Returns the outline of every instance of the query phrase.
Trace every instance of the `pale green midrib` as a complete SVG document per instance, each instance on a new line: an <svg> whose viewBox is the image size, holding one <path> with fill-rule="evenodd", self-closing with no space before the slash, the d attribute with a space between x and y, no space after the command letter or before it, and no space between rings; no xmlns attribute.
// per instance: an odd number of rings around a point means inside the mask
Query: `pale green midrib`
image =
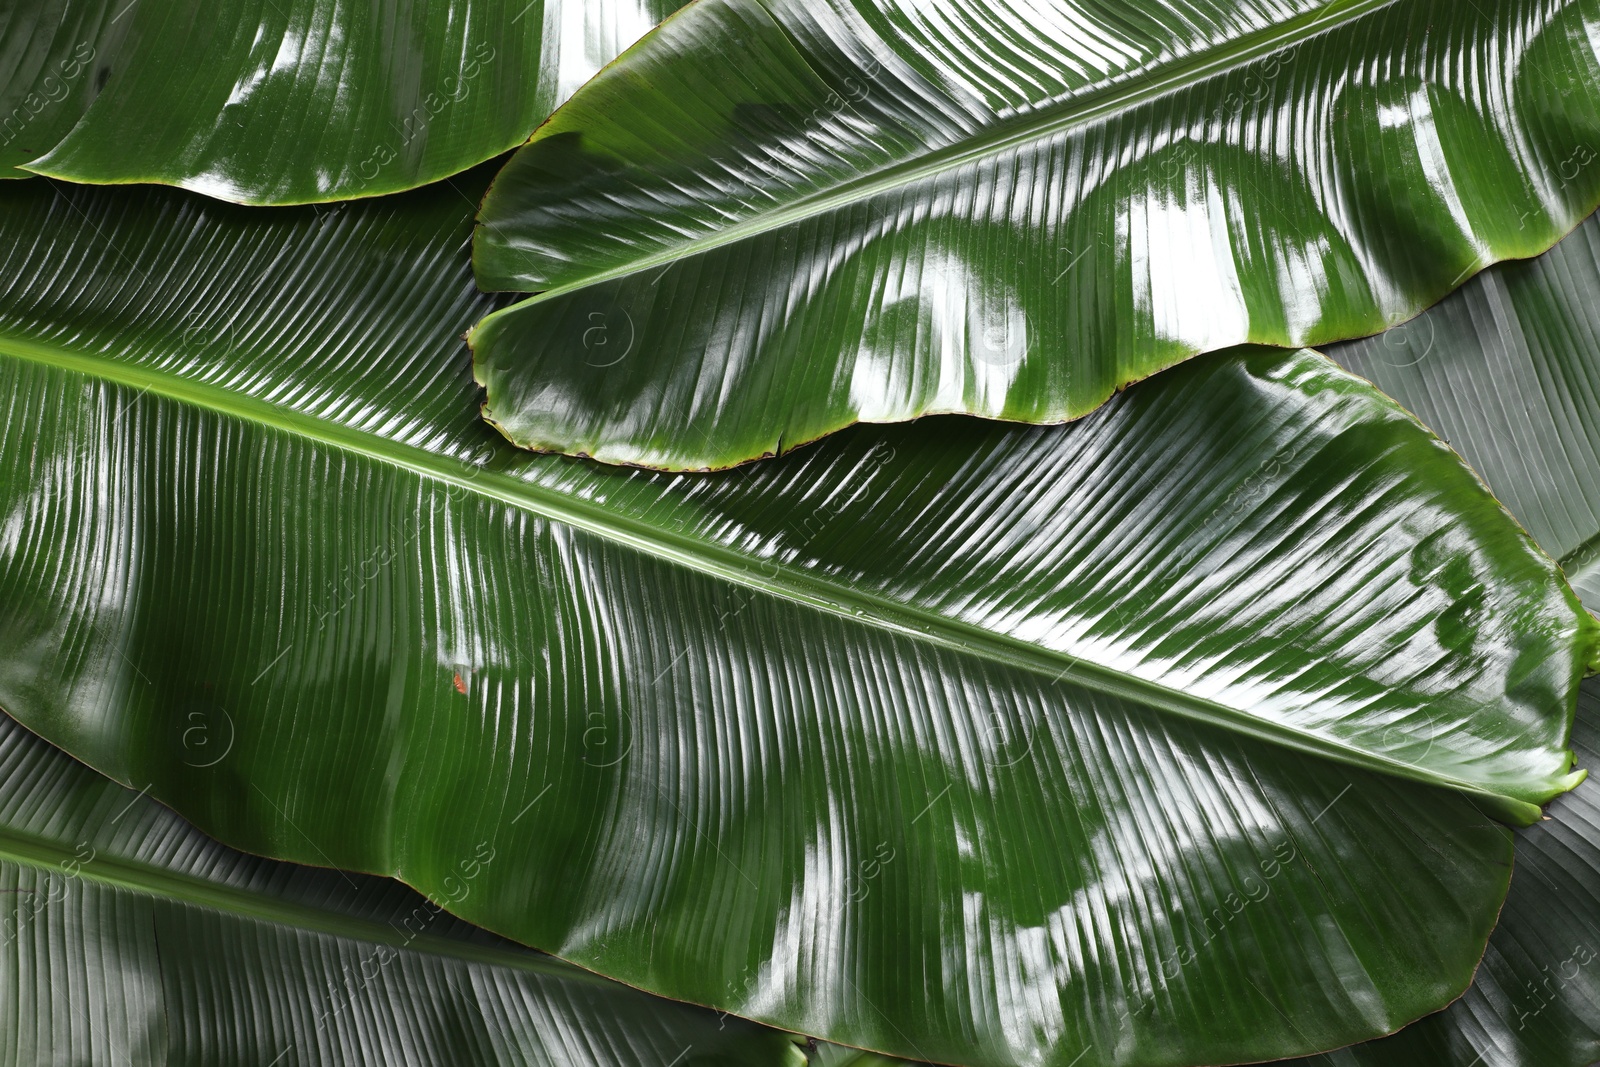
<svg viewBox="0 0 1600 1067"><path fill-rule="evenodd" d="M399 947L404 951L515 970L617 988L616 984L580 968L532 951L473 943L424 932L409 935L382 922L273 897L120 856L99 855L87 861L56 841L0 824L0 859L61 876L187 905L203 907L243 921L255 920L344 939ZM70 875L62 867L71 862L77 869Z"/></svg>
<svg viewBox="0 0 1600 1067"><path fill-rule="evenodd" d="M335 448L524 510L686 569L831 614L1005 666L1051 677L1051 684L1068 680L1075 685L1269 743L1387 775L1451 789L1480 798L1522 821L1537 817L1538 809L1528 799L1355 748L1320 735L1306 734L1229 707L943 615L835 585L772 561L756 561L716 544L689 538L608 512L601 506L355 429L165 372L15 337L0 337L0 350L18 359L125 386Z"/></svg>
<svg viewBox="0 0 1600 1067"><path fill-rule="evenodd" d="M964 166L970 162L1144 105L1168 93L1249 64L1292 44L1301 44L1391 6L1400 0L1333 0L1322 9L1248 35L1219 48L1178 61L1155 75L1132 75L1118 84L1088 95L1049 105L994 127L986 133L849 180L832 189L804 196L789 205L761 216L550 289L486 317L487 322L524 305L549 300L611 280L660 267L844 207ZM494 230L494 221L486 218L485 225Z"/></svg>

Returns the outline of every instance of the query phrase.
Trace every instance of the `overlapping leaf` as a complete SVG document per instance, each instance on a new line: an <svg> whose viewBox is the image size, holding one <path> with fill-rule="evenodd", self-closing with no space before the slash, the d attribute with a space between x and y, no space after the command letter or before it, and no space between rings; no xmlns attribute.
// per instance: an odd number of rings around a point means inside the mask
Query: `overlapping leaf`
<svg viewBox="0 0 1600 1067"><path fill-rule="evenodd" d="M21 177L20 167L82 183L161 182L241 203L274 204L328 201L407 189L467 169L523 141L559 101L684 0L356 0L37 0L0 7L0 177Z"/></svg>
<svg viewBox="0 0 1600 1067"><path fill-rule="evenodd" d="M1591 218L1549 253L1533 260L1497 265L1416 319L1381 335L1331 347L1328 354L1401 400L1461 451L1511 509L1561 563L1579 592L1596 601L1594 543L1600 535L1600 449L1596 442L1600 411L1600 218ZM1517 874L1499 925L1472 988L1462 1000L1395 1037L1306 1061L1306 1065L1448 1067L1504 1064L1510 1067L1585 1067L1600 1058L1600 876L1600 816L1596 785L1586 784L1551 807L1548 819L1519 835ZM1600 714L1600 680L1587 681L1574 740L1581 763L1594 763Z"/></svg>
<svg viewBox="0 0 1600 1067"><path fill-rule="evenodd" d="M1287 1067L1507 1067L1587 1067L1600 1059L1600 782L1591 780L1552 803L1546 820L1517 834L1517 867L1506 904L1470 990L1447 1009L1412 1024L1394 1036L1305 1059L1281 1062ZM1600 759L1600 678L1584 682L1572 741L1582 764L1593 767ZM822 1045L810 1056L811 1067L909 1067L913 1065L837 1046Z"/></svg>
<svg viewBox="0 0 1600 1067"><path fill-rule="evenodd" d="M1458 449L1543 547L1559 560L1573 586L1592 608L1600 608L1600 219L1590 219L1545 257L1493 267L1420 317L1378 336L1330 348L1330 356L1380 386Z"/></svg>
<svg viewBox="0 0 1600 1067"><path fill-rule="evenodd" d="M790 1036L651 997L475 930L394 882L261 860L220 846L140 792L117 787L0 715L0 1063L22 1067L59 1063L152 1067L293 1064L390 1065L406 1063L484 1067L660 1067L664 1064L801 1066L805 1061ZM185 741L196 767L226 753L230 723L218 705L192 702ZM487 847L457 871L451 897L465 899L478 889L479 874L499 858Z"/></svg>
<svg viewBox="0 0 1600 1067"><path fill-rule="evenodd" d="M702 0L673 18L579 93L514 157L485 200L474 258L485 288L546 292L486 320L472 335L491 419L519 444L662 468L721 467L791 448L855 421L892 421L949 411L1034 422L1081 417L1122 386L1197 353L1249 341L1299 346L1363 335L1410 316L1489 262L1543 251L1600 200L1600 4L1593 0L1209 0L1181 3L852 0Z"/></svg>
<svg viewBox="0 0 1600 1067"><path fill-rule="evenodd" d="M1518 834L1516 871L1505 909L1473 984L1465 996L1443 1012L1416 1023L1395 1037L1305 1061L1306 1067L1586 1067L1600 1059L1600 783L1587 782L1551 806L1548 820ZM1581 761L1591 766L1600 761L1600 679L1585 683L1573 741Z"/></svg>
<svg viewBox="0 0 1600 1067"><path fill-rule="evenodd" d="M232 844L280 856L396 875L438 898L479 841L497 849L461 915L637 986L862 1047L966 1064L1168 1064L1295 1054L1389 1032L1465 989L1509 878L1509 838L1460 794L1519 818L1571 783L1566 727L1595 628L1543 558L1455 457L1369 387L1311 353L1240 352L1196 362L1128 394L1077 427L1021 430L958 422L862 432L783 462L707 478L674 478L518 453L479 421L459 329L487 310L465 267L470 208L448 187L328 213L243 211L177 193L2 189L6 289L0 309L0 705L109 774L144 786ZM196 770L181 743L188 700L225 708L236 734L226 759Z"/></svg>

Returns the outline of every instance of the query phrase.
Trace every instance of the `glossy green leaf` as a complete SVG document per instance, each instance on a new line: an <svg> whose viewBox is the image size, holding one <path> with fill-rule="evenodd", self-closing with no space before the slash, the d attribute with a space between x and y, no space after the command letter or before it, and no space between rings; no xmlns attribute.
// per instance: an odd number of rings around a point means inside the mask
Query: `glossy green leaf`
<svg viewBox="0 0 1600 1067"><path fill-rule="evenodd" d="M1593 547L1600 535L1600 219L1593 216L1546 256L1495 266L1419 317L1376 337L1334 346L1327 354L1381 386L1445 435L1561 564L1579 592L1600 603ZM1439 1067L1584 1067L1600 1059L1600 786L1588 783L1551 806L1547 820L1519 835L1512 891L1472 989L1452 1007L1408 1028L1396 1037L1301 1062L1308 1067ZM1581 763L1592 765L1600 751L1600 678L1585 682L1573 741Z"/></svg>
<svg viewBox="0 0 1600 1067"><path fill-rule="evenodd" d="M521 453L482 423L459 331L487 309L465 262L471 209L447 187L322 214L241 209L163 191L54 190L43 184L0 191L0 705L98 768L149 790L236 847L397 876L437 898L479 841L501 855L456 909L463 917L636 986L867 1049L969 1064L1183 1064L1292 1055L1388 1033L1467 987L1509 880L1510 837L1467 798L1520 819L1575 781L1565 741L1579 673L1595 654L1596 626L1538 551L1456 457L1369 386L1315 354L1249 350L1190 362L1072 427L1014 429L961 419L855 433L776 463L710 477L674 477ZM183 744L185 703L200 694L227 711L234 733L226 758L199 769Z"/></svg>
<svg viewBox="0 0 1600 1067"><path fill-rule="evenodd" d="M1600 478L1600 218L1592 217L1544 257L1495 266L1419 317L1381 335L1329 348L1330 356L1383 387L1449 440L1563 566L1578 592L1599 606ZM1588 783L1550 808L1549 819L1518 836L1517 870L1503 916L1472 988L1460 1002L1392 1038L1304 1062L1331 1067L1584 1067L1600 1059L1600 788ZM1586 682L1574 742L1582 762L1592 764L1600 747L1600 679Z"/></svg>
<svg viewBox="0 0 1600 1067"><path fill-rule="evenodd" d="M664 1067L802 1067L804 1059L791 1036L649 996L476 930L392 881L263 860L218 845L145 794L114 785L0 715L0 1063L22 1067L56 1064L128 1067L458 1064L464 1067ZM227 719L220 706L195 701L189 705L189 740L197 764L226 741ZM487 846L458 871L452 896L465 899L498 856Z"/></svg>
<svg viewBox="0 0 1600 1067"><path fill-rule="evenodd" d="M1081 417L1122 386L1198 353L1250 341L1295 346L1361 336L1410 316L1492 261L1541 252L1600 201L1600 0L1072 0L701 0L677 15L582 90L514 156L484 201L474 258L484 288L545 292L487 319L472 335L489 418L520 445L668 469L720 467L786 450L857 421L885 422L950 411L1038 423Z"/></svg>
<svg viewBox="0 0 1600 1067"><path fill-rule="evenodd" d="M1590 782L1554 802L1545 821L1517 835L1515 873L1504 911L1473 985L1466 995L1443 1012L1416 1023L1394 1037L1304 1061L1301 1067L1586 1067L1600 1060L1600 782ZM1591 766L1600 763L1600 678L1585 682L1572 741L1582 761Z"/></svg>
<svg viewBox="0 0 1600 1067"><path fill-rule="evenodd" d="M1280 1062L1291 1067L1586 1067L1600 1061L1600 781L1589 780L1551 805L1546 820L1517 834L1515 870L1508 899L1470 990L1448 1008L1409 1026L1396 1035L1319 1056ZM1600 678L1591 678L1582 687L1572 741L1581 764L1600 764ZM811 1067L916 1067L838 1046L822 1045L810 1056Z"/></svg>
<svg viewBox="0 0 1600 1067"><path fill-rule="evenodd" d="M277 204L329 201L408 189L462 171L522 142L559 102L684 0L146 0L28 0L0 4L0 177L22 177L23 169L80 183L167 183L240 203Z"/></svg>
<svg viewBox="0 0 1600 1067"><path fill-rule="evenodd" d="M1378 336L1330 348L1332 358L1379 385L1458 449L1543 547L1560 562L1573 586L1593 609L1600 609L1600 217L1593 217L1544 257L1493 267L1422 316Z"/></svg>
<svg viewBox="0 0 1600 1067"><path fill-rule="evenodd" d="M1516 867L1507 901L1471 988L1449 1008L1410 1025L1396 1035L1326 1054L1281 1063L1286 1067L1586 1067L1600 1060L1600 781L1589 780L1551 805L1546 820L1517 834ZM1572 739L1581 764L1600 764L1600 677L1584 682ZM838 1046L822 1045L810 1055L810 1067L918 1067Z"/></svg>

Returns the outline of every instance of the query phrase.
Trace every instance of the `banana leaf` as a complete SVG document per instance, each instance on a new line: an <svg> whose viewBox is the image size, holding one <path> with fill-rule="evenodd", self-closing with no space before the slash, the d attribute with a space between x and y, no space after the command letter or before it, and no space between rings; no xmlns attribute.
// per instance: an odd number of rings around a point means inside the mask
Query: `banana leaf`
<svg viewBox="0 0 1600 1067"><path fill-rule="evenodd" d="M220 846L141 791L118 787L0 715L0 1063L22 1067L66 1063L110 1067L295 1067L308 1064L383 1065L414 1063L484 1067L804 1066L804 1058L791 1036L642 994L474 929L392 880L268 861ZM188 743L197 764L221 752L230 727L221 708L193 706ZM471 894L477 873L496 858L483 850L457 872L456 896Z"/></svg>
<svg viewBox="0 0 1600 1067"><path fill-rule="evenodd" d="M1585 1067L1600 1060L1600 783L1588 782L1552 804L1547 820L1517 834L1516 870L1504 911L1471 989L1448 1009L1412 1025L1394 1037L1302 1061L1302 1067ZM1584 683L1573 741L1581 760L1591 765L1600 760L1600 678Z"/></svg>
<svg viewBox="0 0 1600 1067"><path fill-rule="evenodd" d="M460 331L490 308L466 262L472 208L447 185L342 209L245 210L169 190L88 190L33 182L0 187L0 707L93 766L162 800L234 848L394 877L444 902L479 842L496 850L455 914L633 986L860 1048L953 1064L1188 1064L1296 1056L1391 1032L1460 995L1482 954L1510 878L1511 834L1483 813L1522 823L1579 780L1566 743L1579 675L1595 660L1597 626L1544 557L1457 457L1373 387L1313 353L1248 349L1188 362L1071 427L1011 429L960 419L858 431L780 462L714 476L676 477L524 453L483 424ZM220 760L184 744L193 702L226 711L231 743Z"/></svg>
<svg viewBox="0 0 1600 1067"><path fill-rule="evenodd" d="M1288 1067L1586 1067L1600 1060L1600 783L1588 781L1552 804L1547 819L1517 834L1517 865L1507 903L1470 990L1448 1008L1413 1024L1396 1035L1323 1055L1281 1062ZM1573 738L1581 762L1591 765L1600 760L1600 678L1584 682ZM820 1045L810 1056L811 1067L907 1067L906 1063L838 1046Z"/></svg>
<svg viewBox="0 0 1600 1067"><path fill-rule="evenodd" d="M84 183L164 182L239 203L276 204L331 201L408 189L467 169L522 142L562 99L684 0L276 0L32 0L0 6L0 177L23 178L28 171Z"/></svg>
<svg viewBox="0 0 1600 1067"><path fill-rule="evenodd" d="M472 333L489 418L519 445L667 469L718 468L781 452L849 425L952 411L1033 423L1076 419L1121 388L1193 355L1246 342L1309 346L1372 333L1417 313L1489 263L1544 251L1600 202L1600 0L1043 0L699 0L670 19L577 94L515 154L484 200L474 259L484 288L540 293L483 321Z"/></svg>
<svg viewBox="0 0 1600 1067"><path fill-rule="evenodd" d="M1424 315L1377 336L1329 348L1329 356L1381 387L1452 444L1539 542L1560 562L1571 584L1591 608L1600 608L1600 217L1592 217L1545 256L1490 268Z"/></svg>

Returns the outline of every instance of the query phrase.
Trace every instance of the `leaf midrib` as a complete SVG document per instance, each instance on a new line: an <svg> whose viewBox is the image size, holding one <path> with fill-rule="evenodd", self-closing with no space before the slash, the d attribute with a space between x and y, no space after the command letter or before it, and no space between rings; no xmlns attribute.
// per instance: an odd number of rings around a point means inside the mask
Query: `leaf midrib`
<svg viewBox="0 0 1600 1067"><path fill-rule="evenodd" d="M408 936L389 925L352 914L321 909L121 856L98 855L88 861L51 838L20 831L10 825L0 825L0 859L56 875L187 905L207 908L241 921L261 921L347 940L394 946L409 952L587 982L614 988L616 983L532 950L473 943L425 931ZM70 863L78 869L68 874L63 866Z"/></svg>
<svg viewBox="0 0 1600 1067"><path fill-rule="evenodd" d="M976 160L1141 106L1173 92L1250 64L1284 48L1299 45L1396 4L1400 0L1331 0L1321 9L1180 59L1147 76L1131 71L1112 85L1037 108L1015 118L1001 121L980 134L861 175L757 217L549 289L487 317L493 319L525 304L545 301L604 282L664 266L866 200L958 168ZM538 143L540 132L529 143Z"/></svg>
<svg viewBox="0 0 1600 1067"><path fill-rule="evenodd" d="M940 613L835 584L794 567L771 560L757 560L713 542L691 538L607 511L603 506L361 430L164 371L13 336L0 336L0 352L20 360L90 377L295 436L494 500L709 577L951 651L1049 678L1051 685L1064 682L1267 743L1394 777L1446 788L1479 798L1514 821L1532 822L1541 810L1525 799L1256 717L1230 707L1061 652L1056 652Z"/></svg>

